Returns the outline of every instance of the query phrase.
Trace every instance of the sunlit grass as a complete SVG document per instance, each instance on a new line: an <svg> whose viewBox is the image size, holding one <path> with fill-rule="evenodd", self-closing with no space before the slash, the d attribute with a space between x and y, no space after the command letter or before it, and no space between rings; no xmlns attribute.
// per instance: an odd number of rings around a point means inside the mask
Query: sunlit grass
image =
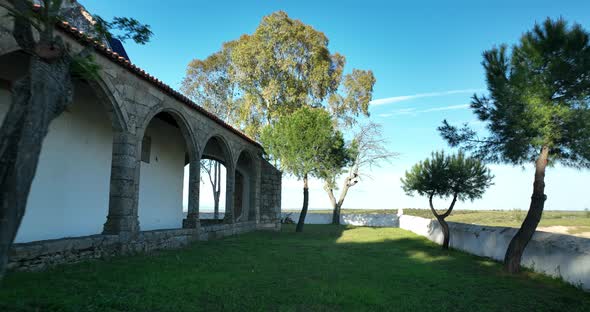
<svg viewBox="0 0 590 312"><path fill-rule="evenodd" d="M107 261L96 261L58 267L41 273L10 273L0 289L0 311L322 311L563 311L590 311L590 295L560 281L530 272L512 276L505 274L497 262L454 251L442 251L438 245L404 230L392 228L360 228L325 225L306 225L303 233L295 233L292 226L286 226L281 233L259 232L215 241L199 242L183 250L160 252L156 254L113 258Z"/></svg>

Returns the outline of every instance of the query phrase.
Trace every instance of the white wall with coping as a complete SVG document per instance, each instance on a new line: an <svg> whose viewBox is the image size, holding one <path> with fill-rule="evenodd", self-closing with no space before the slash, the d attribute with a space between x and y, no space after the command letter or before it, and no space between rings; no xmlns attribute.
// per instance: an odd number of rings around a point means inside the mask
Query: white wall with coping
<svg viewBox="0 0 590 312"><path fill-rule="evenodd" d="M145 136L151 137L150 163L141 161L139 188L139 199L138 212L139 224L142 231L148 230L181 228L184 215L182 207L185 157L186 149L184 140L180 129L155 117L146 128Z"/></svg>
<svg viewBox="0 0 590 312"><path fill-rule="evenodd" d="M398 227L398 219L395 213L390 214L341 214L340 223L346 225L380 227ZM306 224L332 224L332 213L320 213L308 212L305 221ZM298 222L300 213L282 212L282 218L285 218L288 214L293 221Z"/></svg>
<svg viewBox="0 0 590 312"><path fill-rule="evenodd" d="M560 278L587 291L590 291L590 239L560 234L549 233L537 231L525 250L521 264L525 267L532 269L533 271ZM502 261L510 241L518 230L514 228L486 226L449 222L450 234L450 247L476 255L490 258L495 260ZM402 215L399 218L399 227L413 232L441 245L443 236L439 223L435 220L412 216Z"/></svg>
<svg viewBox="0 0 590 312"><path fill-rule="evenodd" d="M49 131L43 145L36 174L32 184L25 215L15 241L18 243L74 236L82 236L101 233L108 211L112 149L112 133L110 121L105 109L96 99L90 88L77 86L73 104L50 125ZM4 119L10 103L10 93L4 89L0 89L0 119Z"/></svg>

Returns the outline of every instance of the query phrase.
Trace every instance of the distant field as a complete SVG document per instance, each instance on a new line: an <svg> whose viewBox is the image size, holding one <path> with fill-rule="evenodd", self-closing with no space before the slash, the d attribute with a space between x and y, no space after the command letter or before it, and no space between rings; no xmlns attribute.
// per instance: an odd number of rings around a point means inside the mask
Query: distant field
<svg viewBox="0 0 590 312"><path fill-rule="evenodd" d="M590 237L590 212L584 211L545 211L539 226L539 230L586 237ZM526 215L527 211L523 210L455 210L447 219L448 221L493 226L520 227L521 223ZM431 211L428 209L403 209L404 214L428 218L433 218ZM347 209L341 211L344 213L397 213L396 209L377 210L359 209ZM310 210L309 213L331 213L331 210ZM299 212L294 210L287 210L284 212Z"/></svg>

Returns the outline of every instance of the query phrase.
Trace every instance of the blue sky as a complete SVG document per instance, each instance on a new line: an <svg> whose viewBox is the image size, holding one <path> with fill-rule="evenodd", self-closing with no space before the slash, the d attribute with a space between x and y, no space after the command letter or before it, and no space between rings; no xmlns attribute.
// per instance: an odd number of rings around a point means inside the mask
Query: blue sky
<svg viewBox="0 0 590 312"><path fill-rule="evenodd" d="M330 50L347 56L347 68L372 69L377 79L371 113L373 119L384 126L384 135L389 141L389 148L401 155L393 161L372 172L373 180L363 181L352 189L345 203L345 208L380 208L425 207L425 199L405 197L399 186L399 179L412 164L428 156L432 150L449 149L435 130L444 118L454 123L468 122L475 127L482 127L466 107L473 93L485 92L484 74L481 65L481 53L494 45L515 43L522 33L547 17L562 17L571 22L576 22L590 30L590 1L406 1L398 3L391 1L231 1L79 0L88 10L105 18L116 16L129 16L151 25L154 33L153 40L144 47L127 43L126 48L132 61L178 90L188 62L194 58L204 58L218 50L223 42L235 39L245 33L252 33L263 16L280 9L325 33L330 40ZM458 208L505 209L527 209L532 188L532 166L516 167L493 165L492 170L496 177L496 183L480 201L459 204ZM548 209L590 209L590 200L580 196L590 181L589 172L556 167L549 169L547 179ZM298 208L301 204L301 183L286 177L283 188L283 208ZM318 181L312 183L310 206L316 208L327 208L329 202Z"/></svg>

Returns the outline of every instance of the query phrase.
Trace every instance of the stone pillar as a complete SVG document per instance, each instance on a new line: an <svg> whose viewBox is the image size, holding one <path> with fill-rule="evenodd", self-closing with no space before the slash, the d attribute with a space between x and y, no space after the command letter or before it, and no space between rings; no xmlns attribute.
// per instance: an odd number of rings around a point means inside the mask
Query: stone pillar
<svg viewBox="0 0 590 312"><path fill-rule="evenodd" d="M190 162L189 171L188 210L186 219L183 220L183 228L197 228L200 226L199 213L199 203L200 181L200 160L194 160Z"/></svg>
<svg viewBox="0 0 590 312"><path fill-rule="evenodd" d="M139 139L132 133L122 131L113 133L112 167L111 171L109 205L107 220L104 226L103 234L119 235L127 238L133 236L139 231L138 210L139 181L140 165L138 157Z"/></svg>
<svg viewBox="0 0 590 312"><path fill-rule="evenodd" d="M234 202L235 178L235 168L232 166L226 166L226 195L225 210L225 214L224 219L226 223L235 223Z"/></svg>
<svg viewBox="0 0 590 312"><path fill-rule="evenodd" d="M249 215L249 220L259 223L260 219L260 211L261 203L260 199L261 187L261 158L256 156L253 160L254 165L253 176L250 180L252 181L250 187L250 196L253 196L250 201L252 206L249 210L250 210Z"/></svg>
<svg viewBox="0 0 590 312"><path fill-rule="evenodd" d="M282 173L265 160L261 160L260 201L259 220L258 227L262 229L271 229L278 230L280 229L281 207L281 193Z"/></svg>

